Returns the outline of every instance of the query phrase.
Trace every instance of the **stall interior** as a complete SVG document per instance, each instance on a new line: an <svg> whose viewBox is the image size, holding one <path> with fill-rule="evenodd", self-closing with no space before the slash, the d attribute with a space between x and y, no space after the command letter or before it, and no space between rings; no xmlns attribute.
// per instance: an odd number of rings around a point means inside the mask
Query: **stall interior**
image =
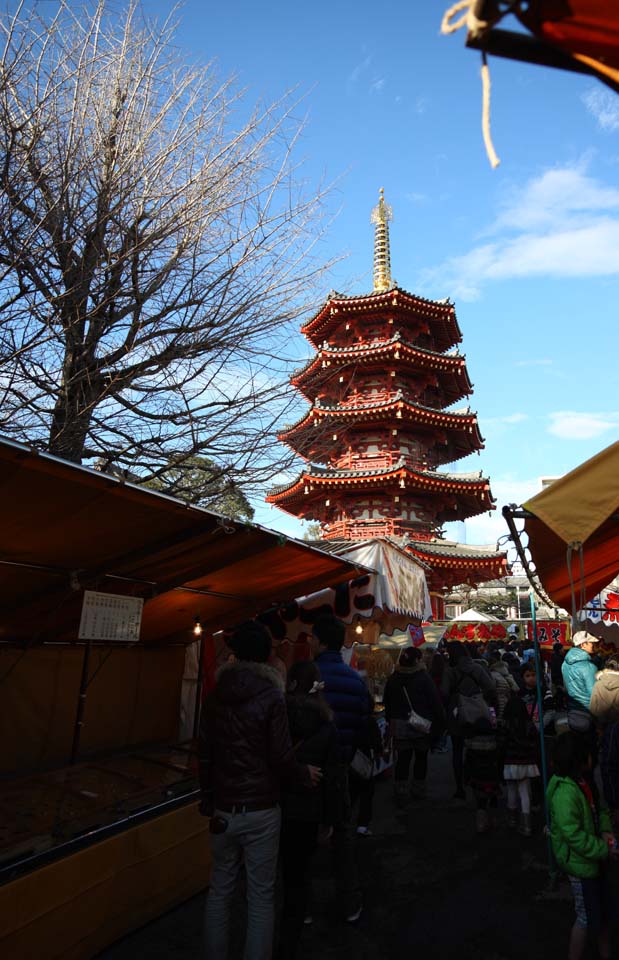
<svg viewBox="0 0 619 960"><path fill-rule="evenodd" d="M212 633L300 595L354 578L360 566L251 524L234 521L93 471L69 464L0 438L0 530L0 793L0 954L85 960L119 936L203 888L208 883L208 822L197 813L197 760L191 742L196 729L198 692L215 656ZM83 616L89 591L121 608L129 602L144 608L136 635L123 634L110 619L99 634L83 635Z"/></svg>

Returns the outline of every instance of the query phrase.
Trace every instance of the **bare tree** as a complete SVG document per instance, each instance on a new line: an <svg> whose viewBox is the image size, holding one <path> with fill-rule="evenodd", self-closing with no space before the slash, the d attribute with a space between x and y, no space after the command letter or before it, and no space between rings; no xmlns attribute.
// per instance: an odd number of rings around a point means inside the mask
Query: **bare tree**
<svg viewBox="0 0 619 960"><path fill-rule="evenodd" d="M102 2L79 9L73 0L60 0L56 7L19 3L16 13L0 18L0 431L75 462L91 461L152 479L198 455L220 464L224 478L253 486L271 478L288 453L273 435L289 403L287 349L299 315L307 311L324 271L313 249L321 230L323 192L303 190L291 154L302 128L293 97L249 110L233 81L219 82L212 67L187 67L174 44L174 23L148 23L135 0L120 14Z"/></svg>

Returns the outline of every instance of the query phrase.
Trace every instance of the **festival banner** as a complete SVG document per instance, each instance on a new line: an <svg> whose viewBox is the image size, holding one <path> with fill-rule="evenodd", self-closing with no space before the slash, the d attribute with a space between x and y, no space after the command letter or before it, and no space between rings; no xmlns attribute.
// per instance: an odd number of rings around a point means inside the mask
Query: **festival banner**
<svg viewBox="0 0 619 960"><path fill-rule="evenodd" d="M536 621L538 641L541 647L552 646L556 643L560 643L564 646L569 646L571 637L570 626L569 621L544 620ZM533 626L532 621L527 621L527 639L532 643L534 639Z"/></svg>
<svg viewBox="0 0 619 960"><path fill-rule="evenodd" d="M446 640L455 640L463 642L486 642L496 640L504 640L508 635L505 625L501 622L453 622L444 633L443 638Z"/></svg>

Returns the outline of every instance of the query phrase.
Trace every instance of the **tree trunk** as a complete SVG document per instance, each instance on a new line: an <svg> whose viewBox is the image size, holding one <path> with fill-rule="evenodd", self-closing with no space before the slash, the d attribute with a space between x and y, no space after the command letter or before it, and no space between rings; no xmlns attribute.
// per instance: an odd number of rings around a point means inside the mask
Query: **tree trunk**
<svg viewBox="0 0 619 960"><path fill-rule="evenodd" d="M81 463L93 412L96 406L96 392L88 374L88 367L84 361L83 354L79 360L73 353L65 359L63 382L56 398L50 430L49 452L70 462Z"/></svg>

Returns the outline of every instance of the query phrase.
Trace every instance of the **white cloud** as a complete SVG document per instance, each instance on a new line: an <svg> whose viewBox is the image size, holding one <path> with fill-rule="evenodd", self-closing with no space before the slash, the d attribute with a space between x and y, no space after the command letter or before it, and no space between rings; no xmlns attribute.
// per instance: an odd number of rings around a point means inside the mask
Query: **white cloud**
<svg viewBox="0 0 619 960"><path fill-rule="evenodd" d="M519 367L524 367L547 366L552 365L553 361L551 358L532 358L524 360L515 361L514 366Z"/></svg>
<svg viewBox="0 0 619 960"><path fill-rule="evenodd" d="M583 218L584 222L598 214L614 210L619 212L619 189L602 184L586 174L583 163L573 167L553 168L534 178L523 186L512 187L503 203L498 217L488 232L495 232L506 229L525 230L534 230L547 227L554 229L561 225L574 225L574 216Z"/></svg>
<svg viewBox="0 0 619 960"><path fill-rule="evenodd" d="M616 95L607 90L597 86L591 88L582 95L581 99L602 130L613 132L619 129L619 103Z"/></svg>
<svg viewBox="0 0 619 960"><path fill-rule="evenodd" d="M563 278L605 276L619 276L619 189L608 187L585 174L579 167L550 170L531 180L518 192L512 191L495 221L486 232L493 240L474 247L466 253L449 259L438 267L427 270L421 279L422 286L435 289L438 282L457 297L466 300L475 300L486 282L536 276Z"/></svg>
<svg viewBox="0 0 619 960"><path fill-rule="evenodd" d="M383 77L375 77L370 84L370 93L380 93L383 89L387 80Z"/></svg>
<svg viewBox="0 0 619 960"><path fill-rule="evenodd" d="M483 418L483 425L490 424L516 424L524 421L528 419L528 415L520 412L515 412L513 413L498 417L487 417Z"/></svg>
<svg viewBox="0 0 619 960"><path fill-rule="evenodd" d="M501 418L504 423L514 424L515 423L519 423L528 419L528 415L523 413L516 412L512 414L504 416L505 417Z"/></svg>
<svg viewBox="0 0 619 960"><path fill-rule="evenodd" d="M426 112L428 104L427 98L420 96L416 98L414 105L414 109L417 114L421 116Z"/></svg>
<svg viewBox="0 0 619 960"><path fill-rule="evenodd" d="M549 421L548 432L557 437L570 440L591 439L598 437L610 430L616 430L619 425L619 412L603 413L580 413L572 411L560 411L549 414Z"/></svg>
<svg viewBox="0 0 619 960"><path fill-rule="evenodd" d="M415 192L410 192L405 194L406 199L412 203L418 205L422 204L427 202L429 198L426 194Z"/></svg>
<svg viewBox="0 0 619 960"><path fill-rule="evenodd" d="M368 55L353 68L347 79L346 84L349 91L358 83L361 78L367 71L372 63L372 59L371 55Z"/></svg>

